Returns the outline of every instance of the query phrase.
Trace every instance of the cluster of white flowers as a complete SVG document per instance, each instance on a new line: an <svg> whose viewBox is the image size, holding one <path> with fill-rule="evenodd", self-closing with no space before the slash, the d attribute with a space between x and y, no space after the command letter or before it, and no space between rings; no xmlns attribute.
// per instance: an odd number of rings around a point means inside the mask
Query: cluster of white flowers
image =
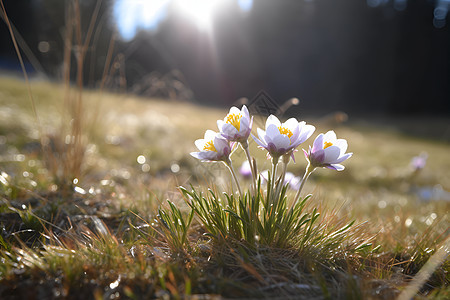
<svg viewBox="0 0 450 300"><path fill-rule="evenodd" d="M273 165L272 176L275 183L276 167L281 157L284 164L284 170L281 175L282 182L291 182L286 179L286 166L294 155L296 148L310 138L315 131L315 127L304 122L299 122L293 117L282 123L275 115L270 115L266 121L265 130L257 128L257 137L251 134L253 121L245 104L241 110L233 106L224 119L217 121L219 132L207 130L203 139L199 139L194 143L200 151L191 153L192 156L203 161L223 161L230 169L240 190L239 184L232 166L230 156L238 142L246 153L255 186L257 168L251 158L248 147L248 139L250 134L260 148L267 150L268 156L272 158ZM305 173L298 187L298 196L309 175L318 167L323 167L340 171L345 168L341 163L352 156L352 153L345 153L348 147L346 139L338 139L333 130L317 136L309 150L303 150L308 163Z"/></svg>
<svg viewBox="0 0 450 300"><path fill-rule="evenodd" d="M221 161L228 162L231 150L236 142L246 143L251 132L253 120L253 117L250 117L247 107L244 105L241 111L237 107L232 107L224 120L218 120L217 123L219 129L219 133L215 132L211 130L207 130L203 139L196 140L195 144L200 151L191 153L192 156L203 161Z"/></svg>

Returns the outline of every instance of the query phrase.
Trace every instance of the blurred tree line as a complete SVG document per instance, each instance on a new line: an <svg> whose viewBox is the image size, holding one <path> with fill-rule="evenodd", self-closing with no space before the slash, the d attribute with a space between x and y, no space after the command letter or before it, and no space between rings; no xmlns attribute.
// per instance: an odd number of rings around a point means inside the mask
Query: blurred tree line
<svg viewBox="0 0 450 300"><path fill-rule="evenodd" d="M87 87L98 88L101 84L114 91L127 91L146 95L188 99L215 105L229 105L242 96L251 98L262 89L281 103L291 97L299 97L302 110L328 112L339 110L351 112L374 112L398 114L427 113L450 115L450 42L449 25L437 29L433 24L434 1L410 0L404 10L396 10L391 0L374 8L359 0L332 0L288 1L255 0L251 11L243 14L235 1L228 2L222 13L217 15L211 35L199 29L189 19L181 17L170 9L165 20L153 31L140 30L132 41L124 41L118 36L112 12L115 0L102 0L90 45L85 59L84 80ZM67 17L67 4L71 1L51 0L3 0L9 17L19 32L23 44L29 47L28 63L36 70L52 78L61 78ZM2 42L0 48L0 67L6 68L16 60L7 28L3 23L0 28ZM82 29L87 30L97 1L79 0ZM71 55L76 56L76 48Z"/></svg>

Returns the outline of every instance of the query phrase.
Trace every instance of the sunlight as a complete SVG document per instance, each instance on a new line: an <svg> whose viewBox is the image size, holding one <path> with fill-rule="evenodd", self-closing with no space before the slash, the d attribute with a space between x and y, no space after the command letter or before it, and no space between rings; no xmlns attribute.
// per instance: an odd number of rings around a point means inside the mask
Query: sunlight
<svg viewBox="0 0 450 300"><path fill-rule="evenodd" d="M169 4L170 0L154 0L150 1L146 0L136 0L132 1L128 0L117 0L114 9L119 31L124 39L130 39L134 37L138 28L149 29L155 29L161 20L165 18L167 5Z"/></svg>
<svg viewBox="0 0 450 300"><path fill-rule="evenodd" d="M193 0L189 1L177 0L176 3L177 8L184 14L192 19L197 25L201 29L206 30L210 28L213 18L213 16L216 12L221 4L227 0Z"/></svg>
<svg viewBox="0 0 450 300"><path fill-rule="evenodd" d="M156 30L161 21L165 19L172 7L178 12L177 16L185 16L195 23L200 30L210 30L214 16L222 8L221 5L227 2L237 1L237 4L243 13L248 13L252 8L253 4L253 0L164 0L115 0L114 9L113 13L116 20L118 29L122 37L126 40L131 40L139 29L150 30Z"/></svg>
<svg viewBox="0 0 450 300"><path fill-rule="evenodd" d="M161 15L162 11L169 2L169 0L157 0L147 1L143 0L145 1L140 1L142 6L141 14L144 26L146 27L150 27L156 18L157 20Z"/></svg>

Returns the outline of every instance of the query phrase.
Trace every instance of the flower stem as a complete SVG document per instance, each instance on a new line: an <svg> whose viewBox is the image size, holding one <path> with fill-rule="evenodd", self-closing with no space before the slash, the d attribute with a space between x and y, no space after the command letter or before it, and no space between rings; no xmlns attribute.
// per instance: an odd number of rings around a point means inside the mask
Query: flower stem
<svg viewBox="0 0 450 300"><path fill-rule="evenodd" d="M243 142L241 142L241 145L245 152L251 169L252 179L252 191L253 195L256 195L256 174L254 174L254 170L255 170L253 165L252 158L251 158L247 141Z"/></svg>
<svg viewBox="0 0 450 300"><path fill-rule="evenodd" d="M280 177L279 182L276 189L276 197L278 198L281 191L283 187L285 179L286 172L287 170L287 166L288 162L285 161L283 156L283 167L282 172Z"/></svg>
<svg viewBox="0 0 450 300"><path fill-rule="evenodd" d="M271 201L274 205L276 197L275 193L276 191L275 192L276 185L275 187L276 177L277 166L279 158L280 157L273 157L272 162L272 176L271 185L272 197L271 197L273 201Z"/></svg>
<svg viewBox="0 0 450 300"><path fill-rule="evenodd" d="M229 161L224 161L225 165L227 166L230 171L231 174L234 179L239 192L241 198L243 198L243 196L240 185L235 172L231 162L231 160L227 160Z"/></svg>
<svg viewBox="0 0 450 300"><path fill-rule="evenodd" d="M297 193L294 199L294 207L300 197L301 193L302 190L305 183L309 177L311 173L315 170L315 167L312 167L310 163L308 163L308 165L305 171L304 175L302 179L301 184Z"/></svg>

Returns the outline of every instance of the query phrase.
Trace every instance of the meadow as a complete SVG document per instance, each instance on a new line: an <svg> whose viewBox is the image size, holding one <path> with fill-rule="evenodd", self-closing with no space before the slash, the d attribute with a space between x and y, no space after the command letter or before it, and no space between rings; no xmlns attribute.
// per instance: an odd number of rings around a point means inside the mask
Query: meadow
<svg viewBox="0 0 450 300"><path fill-rule="evenodd" d="M288 215L296 191L283 187L276 221L246 214L252 210L265 211L268 185L259 182L258 193L239 198L226 167L218 163L202 163L188 154L195 149L194 140L202 138L206 129L217 130L216 121L224 118L228 110L200 106L193 103L141 98L124 94L111 94L97 90L84 91L80 103L77 88L35 79L30 85L36 110L32 106L26 84L20 79L3 76L0 80L0 225L0 299L146 299L150 298L175 299L265 298L278 299L405 299L415 298L449 299L449 240L448 213L450 205L450 146L442 126L433 128L434 136L425 137L391 126L353 120L338 122L330 116L312 118L295 116L316 126L316 134L299 147L307 149L317 134L331 130L347 140L353 157L344 162L346 169L341 172L323 169L316 170L304 187L301 207L296 215ZM265 154L250 138L249 147L261 171L272 167ZM301 177L307 163L300 150L295 155L297 162L288 164L288 171ZM426 151L428 158L424 167L414 169L410 159ZM232 154L233 166L238 169L247 158L241 150ZM264 127L265 116L254 116L253 132L259 127ZM237 174L244 191L251 191L251 181ZM253 221L260 218L262 227Z"/></svg>

